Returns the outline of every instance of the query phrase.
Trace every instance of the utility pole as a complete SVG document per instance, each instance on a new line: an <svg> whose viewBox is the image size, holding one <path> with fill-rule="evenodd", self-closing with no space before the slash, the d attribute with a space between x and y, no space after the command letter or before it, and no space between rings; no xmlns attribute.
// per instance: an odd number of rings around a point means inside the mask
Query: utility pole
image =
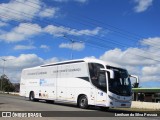
<svg viewBox="0 0 160 120"><path fill-rule="evenodd" d="M76 41L71 40L71 46L72 44L71 53L71 61L73 58L73 43Z"/></svg>
<svg viewBox="0 0 160 120"><path fill-rule="evenodd" d="M1 92L2 90L2 85L3 87L2 83L3 84L2 80L3 80L2 76L4 76L4 72L6 59L2 58L1 61L2 59L4 63L3 64L3 70L2 68L3 72L2 70L3 74L1 77Z"/></svg>
<svg viewBox="0 0 160 120"><path fill-rule="evenodd" d="M8 59L2 58L0 59L4 62L3 65L3 70L2 68L3 72L3 75L1 76L1 87L1 91L3 91L3 78L5 77L2 78L2 76L6 76L5 75L5 63L7 60L11 60L13 59Z"/></svg>
<svg viewBox="0 0 160 120"><path fill-rule="evenodd" d="M69 38L64 35L63 37L70 41L71 43L71 61L73 58L73 44L77 41L73 41L75 40Z"/></svg>
<svg viewBox="0 0 160 120"><path fill-rule="evenodd" d="M1 59L4 61L3 68L3 74L4 76L5 64L5 63L7 60L3 58Z"/></svg>
<svg viewBox="0 0 160 120"><path fill-rule="evenodd" d="M74 40L69 38L68 37L64 35L63 37L71 42L71 61L73 58L73 44L77 42L78 43L77 41ZM80 41L79 41L80 44L82 42Z"/></svg>

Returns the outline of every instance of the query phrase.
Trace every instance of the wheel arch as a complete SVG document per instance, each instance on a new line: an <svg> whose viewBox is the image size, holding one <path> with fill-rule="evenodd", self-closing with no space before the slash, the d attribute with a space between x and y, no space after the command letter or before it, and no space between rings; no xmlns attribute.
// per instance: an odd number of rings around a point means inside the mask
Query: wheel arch
<svg viewBox="0 0 160 120"><path fill-rule="evenodd" d="M86 94L79 94L77 98L77 106L79 106L79 100L81 97L82 96L86 96L88 100L88 98Z"/></svg>
<svg viewBox="0 0 160 120"><path fill-rule="evenodd" d="M32 102L34 100L35 96L34 90L33 92L32 89L29 93L29 99L30 101L32 97Z"/></svg>

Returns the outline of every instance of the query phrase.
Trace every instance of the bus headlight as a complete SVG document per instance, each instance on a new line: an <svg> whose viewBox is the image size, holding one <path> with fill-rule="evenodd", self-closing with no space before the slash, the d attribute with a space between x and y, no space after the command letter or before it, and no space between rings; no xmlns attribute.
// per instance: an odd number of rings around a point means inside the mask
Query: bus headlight
<svg viewBox="0 0 160 120"><path fill-rule="evenodd" d="M108 95L111 100L115 100L112 96Z"/></svg>

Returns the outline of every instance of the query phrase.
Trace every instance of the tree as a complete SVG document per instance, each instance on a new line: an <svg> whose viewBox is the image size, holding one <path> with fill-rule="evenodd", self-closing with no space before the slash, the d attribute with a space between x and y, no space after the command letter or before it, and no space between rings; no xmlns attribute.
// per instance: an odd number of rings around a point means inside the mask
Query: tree
<svg viewBox="0 0 160 120"><path fill-rule="evenodd" d="M4 74L5 75L2 75L0 79L0 83L1 91L9 92L13 92L15 89L15 88L11 82L10 81L8 77Z"/></svg>
<svg viewBox="0 0 160 120"><path fill-rule="evenodd" d="M20 83L14 83L13 85L15 88L15 92L19 92L20 90Z"/></svg>

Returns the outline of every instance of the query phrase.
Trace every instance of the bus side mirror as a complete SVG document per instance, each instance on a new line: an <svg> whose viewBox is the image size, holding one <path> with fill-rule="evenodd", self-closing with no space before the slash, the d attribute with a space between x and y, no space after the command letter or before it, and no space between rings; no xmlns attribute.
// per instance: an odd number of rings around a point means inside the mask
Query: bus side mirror
<svg viewBox="0 0 160 120"><path fill-rule="evenodd" d="M136 79L136 81L133 85L133 88L138 88L139 84L139 80L138 76L134 75L130 75L128 76Z"/></svg>
<svg viewBox="0 0 160 120"><path fill-rule="evenodd" d="M134 83L132 87L134 88L138 88L139 84L140 83Z"/></svg>
<svg viewBox="0 0 160 120"><path fill-rule="evenodd" d="M110 73L110 79L114 79L114 71L109 69L100 68L100 71L106 71Z"/></svg>

